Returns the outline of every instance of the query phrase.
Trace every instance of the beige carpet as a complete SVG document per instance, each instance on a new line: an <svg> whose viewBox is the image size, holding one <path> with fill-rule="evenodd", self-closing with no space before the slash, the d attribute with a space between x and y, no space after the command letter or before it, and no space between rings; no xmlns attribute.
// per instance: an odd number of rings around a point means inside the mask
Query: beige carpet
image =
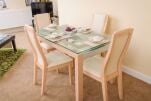
<svg viewBox="0 0 151 101"><path fill-rule="evenodd" d="M19 32L21 33L16 33L16 39L17 47L20 48L26 48L27 50L24 54L17 62L10 71L6 73L2 79L0 79L0 101L75 101L74 92L74 85L71 86L69 85L68 74L64 73L57 74L54 70L54 72L49 72L48 75L48 80L47 84L48 88L47 95L45 96L41 96L40 93L40 89L41 73L39 70L39 85L36 85L36 86L32 84L33 74L33 58L29 44L26 37L23 32ZM145 83L126 74L124 74L123 77L124 95L124 99L121 101L151 101L151 85L149 85ZM84 101L103 101L102 99L102 95L101 84L100 84L94 80L84 76ZM108 84L108 87L109 101L119 101L118 98L117 86L116 83L114 84Z"/></svg>

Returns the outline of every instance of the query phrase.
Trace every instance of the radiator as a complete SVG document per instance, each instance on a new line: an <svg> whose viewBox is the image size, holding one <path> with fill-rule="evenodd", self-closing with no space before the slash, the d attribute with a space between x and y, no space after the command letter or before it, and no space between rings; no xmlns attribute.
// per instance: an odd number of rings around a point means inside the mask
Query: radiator
<svg viewBox="0 0 151 101"><path fill-rule="evenodd" d="M27 8L19 9L4 9L0 10L0 30L2 29L6 29L11 28L23 26L26 24L27 24L31 25L32 23L32 17L31 8L29 7L25 7Z"/></svg>

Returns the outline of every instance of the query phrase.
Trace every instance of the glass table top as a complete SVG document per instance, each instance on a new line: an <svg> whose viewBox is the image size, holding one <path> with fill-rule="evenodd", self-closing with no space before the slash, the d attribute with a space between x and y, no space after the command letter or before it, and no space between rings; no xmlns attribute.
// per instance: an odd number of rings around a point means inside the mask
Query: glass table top
<svg viewBox="0 0 151 101"><path fill-rule="evenodd" d="M51 28L41 28L38 32L39 36L40 36L45 39L49 41L59 45L65 48L70 50L75 53L78 54L86 52L92 51L94 50L102 47L109 44L110 38L111 37L104 34L96 34L92 32L88 33L76 32L77 31L73 32L69 32L71 33L65 31L66 26L57 26L59 27Z"/></svg>

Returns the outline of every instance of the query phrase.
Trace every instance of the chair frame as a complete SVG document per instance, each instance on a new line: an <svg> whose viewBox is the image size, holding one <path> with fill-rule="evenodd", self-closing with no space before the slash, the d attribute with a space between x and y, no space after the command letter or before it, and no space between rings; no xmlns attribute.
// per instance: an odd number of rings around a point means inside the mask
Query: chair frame
<svg viewBox="0 0 151 101"><path fill-rule="evenodd" d="M105 15L105 19L103 25L104 25L102 29L101 27L100 33L101 35L101 32L106 33L109 20L109 16L104 14ZM94 16L93 14L93 20L94 18L95 14ZM90 24L93 25L93 22Z"/></svg>
<svg viewBox="0 0 151 101"><path fill-rule="evenodd" d="M32 50L34 57L34 77L33 82L36 86L37 82L37 74L38 66L42 71L42 82L41 91L41 95L44 95L45 94L46 86L47 71L51 71L56 70L62 67L68 66L69 76L69 81L71 86L72 82L72 71L73 61L65 63L60 65L56 65L56 66L51 68L47 68L48 64L45 56L43 52L41 46L40 48L40 44L37 38L36 34L34 30L31 26L27 25L25 25L24 29L27 36L32 49ZM43 64L41 65L39 64L37 59L38 57L36 54L36 52L32 44L28 35L27 34L28 33L27 30L34 34L34 35L36 41L37 47L43 59L41 60L43 60Z"/></svg>
<svg viewBox="0 0 151 101"><path fill-rule="evenodd" d="M38 14L34 16L34 24L36 27L36 31L42 26L39 26L38 22L37 24L38 20L38 15L42 15L40 14ZM47 14L48 18L50 18L49 21L50 25L51 23L51 19L49 14L48 13L44 13L42 14Z"/></svg>
<svg viewBox="0 0 151 101"><path fill-rule="evenodd" d="M107 30L108 23L109 19L109 16L107 15L106 14L105 18L103 30L102 30L104 34Z"/></svg>
<svg viewBox="0 0 151 101"><path fill-rule="evenodd" d="M38 14L34 16L34 23L36 32L37 34L38 29L42 27L40 25L39 27L38 21L39 23L38 18L38 16L42 14ZM42 47L43 51L47 53L54 50L56 49L51 47L46 49L43 47ZM49 19L50 18L48 23L51 24L51 18L49 14L50 13L42 13L44 14L48 14L46 15ZM40 44L42 42L40 37L38 36L37 35L39 42L40 40ZM44 44L46 44L45 42Z"/></svg>
<svg viewBox="0 0 151 101"><path fill-rule="evenodd" d="M132 36L133 28L127 28L127 29L120 31L115 32L113 35L113 37L112 37L110 46L104 61L103 63L102 70L103 71L101 77L101 78L95 76L87 72L84 72L84 74L102 83L103 99L104 101L108 101L107 86L107 82L116 78L117 78L118 88L119 98L122 99L123 99L123 93L122 78L122 69L121 69L125 54L126 54L130 41ZM114 47L114 43L117 37L121 36L123 34L122 32L127 32L128 36L127 41L120 55L117 68L119 68L116 70L118 71L113 73L109 75L107 75L105 73L105 71L111 55L112 51Z"/></svg>

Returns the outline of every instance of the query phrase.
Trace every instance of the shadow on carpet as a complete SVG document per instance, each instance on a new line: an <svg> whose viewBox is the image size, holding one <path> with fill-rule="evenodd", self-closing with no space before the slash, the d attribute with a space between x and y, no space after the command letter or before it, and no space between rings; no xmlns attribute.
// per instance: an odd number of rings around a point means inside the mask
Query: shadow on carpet
<svg viewBox="0 0 151 101"><path fill-rule="evenodd" d="M12 66L19 58L25 51L25 49L17 49L17 52L14 52L14 50L9 48L3 48L1 49L0 50L0 77L2 77Z"/></svg>

